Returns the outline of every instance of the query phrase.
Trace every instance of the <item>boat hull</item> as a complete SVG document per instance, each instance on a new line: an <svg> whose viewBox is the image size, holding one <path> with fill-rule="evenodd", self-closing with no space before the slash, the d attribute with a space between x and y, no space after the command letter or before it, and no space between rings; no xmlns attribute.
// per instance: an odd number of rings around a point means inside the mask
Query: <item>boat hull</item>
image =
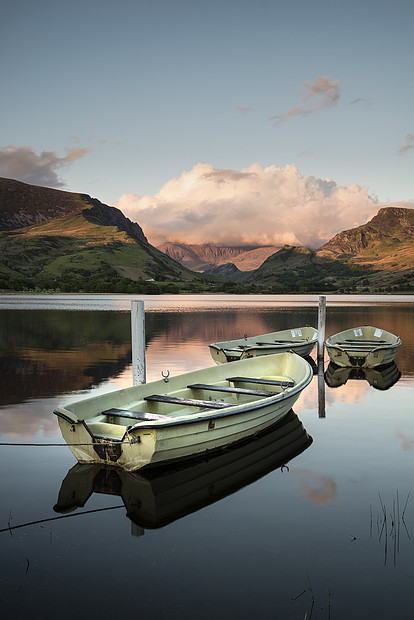
<svg viewBox="0 0 414 620"><path fill-rule="evenodd" d="M312 369L304 359L292 353L286 353L262 358L244 360L228 366L218 366L174 377L166 384L162 381L155 382L100 396L67 406L56 411L62 435L78 462L116 465L130 471L153 465L188 459L235 443L265 429L283 418L293 406L302 391L312 379ZM225 408L196 410L190 408L184 413L173 411L166 415L169 406L162 403L148 403L144 397L169 386L169 393L180 394L188 385L201 378L217 382L233 374L266 378L271 381L273 377L293 378L290 387L281 388L279 393L269 392L270 396L251 399L247 397L229 394ZM130 426L127 421L116 424L107 422L102 412L113 407L130 407L143 409L145 404L150 415L159 415L160 419L153 421L144 421ZM218 403L224 403L224 398L219 397Z"/></svg>
<svg viewBox="0 0 414 620"><path fill-rule="evenodd" d="M351 367L374 368L392 363L402 343L399 337L384 330L369 326L364 326L347 330L328 338L325 343L328 354L332 362L341 367Z"/></svg>
<svg viewBox="0 0 414 620"><path fill-rule="evenodd" d="M309 356L317 342L318 336L318 332L314 327L302 327L274 332L253 337L220 342L209 345L210 353L213 359L216 364L221 364L249 358L292 351L304 358Z"/></svg>

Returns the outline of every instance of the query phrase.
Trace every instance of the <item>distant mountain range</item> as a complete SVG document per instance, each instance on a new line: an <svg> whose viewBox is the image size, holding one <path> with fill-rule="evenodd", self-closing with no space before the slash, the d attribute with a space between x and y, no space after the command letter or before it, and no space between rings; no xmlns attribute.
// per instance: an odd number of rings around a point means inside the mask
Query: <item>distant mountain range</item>
<svg viewBox="0 0 414 620"><path fill-rule="evenodd" d="M350 284L356 285L363 279L365 287L390 287L395 286L409 291L414 275L414 210L394 207L380 209L377 215L366 224L340 233L319 249L313 250L303 247L285 245L281 248L260 247L248 248L223 248L169 243L158 247L182 264L215 276L236 283L255 283L260 285L286 288L286 284L294 290L297 281L307 281L310 287L318 287L323 284L327 287L341 288Z"/></svg>
<svg viewBox="0 0 414 620"><path fill-rule="evenodd" d="M161 245L157 246L158 249L184 266L194 271L205 272L217 266L232 262L240 271L249 271L257 268L271 255L280 250L282 246L249 246L227 247L208 245L197 245L167 242Z"/></svg>
<svg viewBox="0 0 414 620"><path fill-rule="evenodd" d="M97 292L203 292L214 291L249 292L379 291L414 291L414 210L394 207L384 208L367 224L340 233L318 250L292 246L248 246L226 247L170 243L156 248L149 243L141 227L124 216L121 211L86 195L30 185L0 177L0 290L19 290L38 287L61 290Z"/></svg>

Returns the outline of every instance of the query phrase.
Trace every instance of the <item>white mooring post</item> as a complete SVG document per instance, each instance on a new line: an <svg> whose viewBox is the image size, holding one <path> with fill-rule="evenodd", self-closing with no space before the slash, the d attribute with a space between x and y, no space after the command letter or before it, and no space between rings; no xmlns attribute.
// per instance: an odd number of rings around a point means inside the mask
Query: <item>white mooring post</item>
<svg viewBox="0 0 414 620"><path fill-rule="evenodd" d="M131 301L131 325L132 347L133 386L146 383L145 343L145 318L144 301Z"/></svg>

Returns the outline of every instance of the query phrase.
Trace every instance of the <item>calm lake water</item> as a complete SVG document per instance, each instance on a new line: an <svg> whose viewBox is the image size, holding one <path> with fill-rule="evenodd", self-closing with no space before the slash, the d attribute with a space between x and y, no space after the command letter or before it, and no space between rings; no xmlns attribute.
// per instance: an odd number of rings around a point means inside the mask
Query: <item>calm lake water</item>
<svg viewBox="0 0 414 620"><path fill-rule="evenodd" d="M381 373L332 373L325 354L325 379L316 375L284 422L256 440L203 462L161 472L127 474L97 467L80 466L63 443L53 411L59 404L132 385L129 305L133 296L0 296L0 593L4 618L110 618L127 615L145 620L233 618L244 619L324 619L411 618L414 613L412 590L414 566L414 296L361 297L327 296L327 336L348 327L370 324L398 334L403 341L394 366ZM318 326L318 296L148 296L145 300L147 381L158 379L167 369L172 375L212 365L208 343L304 325Z"/></svg>

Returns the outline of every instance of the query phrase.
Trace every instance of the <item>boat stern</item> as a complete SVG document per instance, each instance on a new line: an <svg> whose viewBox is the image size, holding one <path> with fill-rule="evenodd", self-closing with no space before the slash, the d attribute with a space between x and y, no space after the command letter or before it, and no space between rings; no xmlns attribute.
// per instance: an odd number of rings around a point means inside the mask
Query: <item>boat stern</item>
<svg viewBox="0 0 414 620"><path fill-rule="evenodd" d="M99 423L87 423L83 420L74 421L63 415L58 411L54 411L58 418L59 427L63 438L76 459L81 463L94 463L102 465L118 466L131 471L141 468L151 463L155 452L156 440L156 430L151 428L145 428L136 429L129 427L124 427L117 424Z"/></svg>

